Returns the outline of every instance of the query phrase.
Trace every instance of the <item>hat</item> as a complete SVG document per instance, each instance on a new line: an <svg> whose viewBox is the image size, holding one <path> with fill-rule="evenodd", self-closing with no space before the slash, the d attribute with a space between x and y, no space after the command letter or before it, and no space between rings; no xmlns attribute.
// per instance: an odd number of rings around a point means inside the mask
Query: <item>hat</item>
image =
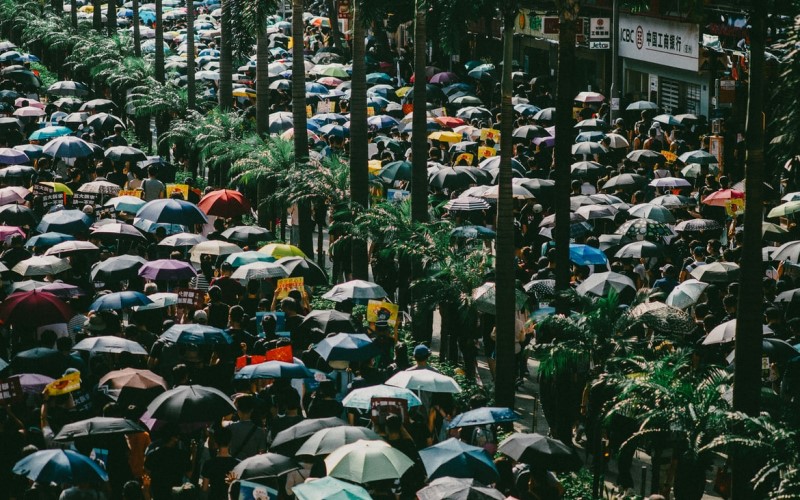
<svg viewBox="0 0 800 500"><path fill-rule="evenodd" d="M106 323L102 317L98 315L94 315L88 319L84 323L84 329L91 331L104 331L107 327Z"/></svg>
<svg viewBox="0 0 800 500"><path fill-rule="evenodd" d="M207 313L203 310L198 310L194 312L193 316L193 320L194 322L207 321L208 317Z"/></svg>
<svg viewBox="0 0 800 500"><path fill-rule="evenodd" d="M430 350L425 344L421 344L414 347L413 355L415 360L426 360L430 355Z"/></svg>
<svg viewBox="0 0 800 500"><path fill-rule="evenodd" d="M660 268L660 271L665 274L674 274L675 270L675 267L671 264L666 264Z"/></svg>

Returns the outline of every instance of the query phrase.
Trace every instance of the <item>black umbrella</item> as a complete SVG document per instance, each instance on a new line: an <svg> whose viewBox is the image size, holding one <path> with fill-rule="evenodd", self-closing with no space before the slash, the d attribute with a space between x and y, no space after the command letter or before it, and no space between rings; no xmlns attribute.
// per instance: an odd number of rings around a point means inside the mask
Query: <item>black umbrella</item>
<svg viewBox="0 0 800 500"><path fill-rule="evenodd" d="M309 331L314 328L321 330L325 334L351 332L355 331L350 314L345 313L333 310L315 310L306 315L299 327Z"/></svg>
<svg viewBox="0 0 800 500"><path fill-rule="evenodd" d="M12 80L23 86L33 88L38 88L41 86L41 82L37 76L31 71L20 66L10 66L2 71L2 76L6 79Z"/></svg>
<svg viewBox="0 0 800 500"><path fill-rule="evenodd" d="M222 417L234 413L236 409L229 397L222 392L216 389L199 385L182 385L165 392L155 398L148 407L148 411L153 418L176 423L207 422L215 421Z"/></svg>
<svg viewBox="0 0 800 500"><path fill-rule="evenodd" d="M519 462L527 463L535 468L552 471L571 471L580 469L582 462L575 450L567 446L561 441L536 433L515 433L501 442L498 447L498 451Z"/></svg>
<svg viewBox="0 0 800 500"><path fill-rule="evenodd" d="M453 190L466 188L474 184L486 184L485 179L480 179L467 169L467 167L460 167L456 168L450 167L445 167L430 176L429 181L431 186L443 189L449 189Z"/></svg>
<svg viewBox="0 0 800 500"><path fill-rule="evenodd" d="M269 478L279 476L300 468L298 464L293 460L285 456L274 453L266 453L253 456L246 459L237 464L233 471L237 478L241 480L248 480Z"/></svg>
<svg viewBox="0 0 800 500"><path fill-rule="evenodd" d="M135 162L147 160L145 153L138 149L127 146L115 146L106 150L104 154L106 158L114 162L128 162L126 161Z"/></svg>
<svg viewBox="0 0 800 500"><path fill-rule="evenodd" d="M291 456L295 455L297 451L308 438L321 429L343 426L348 425L342 420L335 417L330 418L308 419L302 421L278 433L275 437L270 447L271 451L285 454Z"/></svg>
<svg viewBox="0 0 800 500"><path fill-rule="evenodd" d="M0 222L10 226L28 226L33 227L37 225L37 220L31 209L21 205L13 204L0 207Z"/></svg>
<svg viewBox="0 0 800 500"><path fill-rule="evenodd" d="M473 479L447 477L443 477L433 481L426 487L419 490L416 494L419 500L504 500L506 497L499 491L493 488L485 486Z"/></svg>
<svg viewBox="0 0 800 500"><path fill-rule="evenodd" d="M86 124L96 130L106 132L114 131L115 126L119 125L125 128L125 126L121 119L117 117L104 112L102 112L91 116L87 119ZM89 101L87 104L97 101L104 101L99 99L94 101ZM80 110L84 110L86 105L83 105ZM145 157L141 159L147 159Z"/></svg>
<svg viewBox="0 0 800 500"><path fill-rule="evenodd" d="M98 263L92 268L90 276L93 281L111 282L134 278L138 276L138 270L148 261L138 256L123 255L110 258L104 261Z"/></svg>
<svg viewBox="0 0 800 500"><path fill-rule="evenodd" d="M380 171L377 176L387 182L392 182L400 180L403 181L411 181L412 167L411 162L403 161L395 161L386 164Z"/></svg>
<svg viewBox="0 0 800 500"><path fill-rule="evenodd" d="M264 228L256 226L237 226L225 230L221 235L229 241L236 242L248 245L253 245L262 242L266 242L274 240L275 238L274 234L268 230Z"/></svg>
<svg viewBox="0 0 800 500"><path fill-rule="evenodd" d="M512 136L517 140L531 140L538 137L548 137L550 134L542 127L534 125L525 125L514 130Z"/></svg>
<svg viewBox="0 0 800 500"><path fill-rule="evenodd" d="M12 117L2 117L0 120L0 130L5 131L13 130L22 131L23 126L19 119Z"/></svg>
<svg viewBox="0 0 800 500"><path fill-rule="evenodd" d="M783 340L775 338L766 338L762 340L762 352L769 357L771 361L779 363L785 362L800 356L800 353L797 349L787 342Z"/></svg>
<svg viewBox="0 0 800 500"><path fill-rule="evenodd" d="M275 261L284 267L289 273L289 277L304 277L304 285L312 286L329 285L328 277L324 270L315 263L309 259L301 257L284 257Z"/></svg>
<svg viewBox="0 0 800 500"><path fill-rule="evenodd" d="M63 427L54 438L57 441L72 441L79 438L138 433L148 431L142 425L134 421L122 418L95 417L88 419L79 421L68 424Z"/></svg>
<svg viewBox="0 0 800 500"><path fill-rule="evenodd" d="M85 102L81 107L79 111L89 111L106 112L115 110L117 108L116 104L112 101L105 99L96 99Z"/></svg>
<svg viewBox="0 0 800 500"><path fill-rule="evenodd" d="M40 347L20 352L11 360L11 364L12 372L16 374L27 373L32 373L50 376L54 378L58 378L62 376L67 367L62 356L58 350Z"/></svg>

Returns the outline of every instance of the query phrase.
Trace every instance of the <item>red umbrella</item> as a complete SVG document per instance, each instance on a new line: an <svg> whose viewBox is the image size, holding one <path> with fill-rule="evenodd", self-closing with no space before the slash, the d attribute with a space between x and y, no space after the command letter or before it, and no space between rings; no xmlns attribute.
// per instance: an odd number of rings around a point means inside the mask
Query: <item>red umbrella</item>
<svg viewBox="0 0 800 500"><path fill-rule="evenodd" d="M234 190L223 189L221 190L213 191L202 198L198 204L199 208L208 215L211 215L228 218L251 213L251 206L248 200L240 193Z"/></svg>
<svg viewBox="0 0 800 500"><path fill-rule="evenodd" d="M454 128L458 126L465 125L465 120L455 117L445 116L441 116L443 117L438 117L433 120L440 124L444 127L449 128Z"/></svg>
<svg viewBox="0 0 800 500"><path fill-rule="evenodd" d="M9 324L19 326L35 328L44 325L67 322L73 315L71 309L60 299L51 293L38 290L10 294L0 307L0 319Z"/></svg>
<svg viewBox="0 0 800 500"><path fill-rule="evenodd" d="M724 190L719 190L706 197L703 201L703 203L711 206L720 206L724 207L726 205L726 201L734 199L744 199L744 192L728 189Z"/></svg>

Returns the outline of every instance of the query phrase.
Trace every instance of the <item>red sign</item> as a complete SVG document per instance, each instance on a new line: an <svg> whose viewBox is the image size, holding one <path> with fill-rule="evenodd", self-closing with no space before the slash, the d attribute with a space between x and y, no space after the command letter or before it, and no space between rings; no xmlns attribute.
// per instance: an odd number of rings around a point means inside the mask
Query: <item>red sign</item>
<svg viewBox="0 0 800 500"><path fill-rule="evenodd" d="M293 354L291 345L286 345L286 346L275 348L270 350L266 352L266 361L280 361L288 363L293 363Z"/></svg>

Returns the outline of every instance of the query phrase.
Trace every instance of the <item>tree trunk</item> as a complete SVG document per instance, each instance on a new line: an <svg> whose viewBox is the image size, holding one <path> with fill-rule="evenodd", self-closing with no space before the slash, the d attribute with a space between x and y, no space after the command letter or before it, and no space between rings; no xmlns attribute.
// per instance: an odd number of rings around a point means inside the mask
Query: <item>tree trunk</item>
<svg viewBox="0 0 800 500"><path fill-rule="evenodd" d="M231 20L231 0L222 0L221 36L220 59L220 78L218 88L218 101L220 110L225 111L229 111L232 107L233 100L232 91L232 64L233 54Z"/></svg>
<svg viewBox="0 0 800 500"><path fill-rule="evenodd" d="M367 110L365 48L365 28L363 14L356 1L350 5L353 16L353 35L352 39L353 59L352 87L350 105L351 118L350 141L350 188L352 201L365 210L369 203L367 115ZM358 241L354 239L351 254L352 272L355 279L369 280L368 270L369 262L366 241Z"/></svg>
<svg viewBox="0 0 800 500"><path fill-rule="evenodd" d="M294 62L292 68L292 105L294 132L295 161L297 165L308 161L308 141L306 107L305 90L304 41L304 25L302 17L304 6L303 0L292 0L292 58ZM298 203L298 221L292 224L299 224L299 247L309 258L313 259L314 252L313 243L313 227L311 213L311 208L307 202Z"/></svg>
<svg viewBox="0 0 800 500"><path fill-rule="evenodd" d="M497 240L495 266L496 286L496 364L495 405L502 407L514 408L515 398L515 386L517 367L515 355L515 322L516 304L515 300L514 227L511 160L512 156L513 114L512 96L513 92L512 71L514 25L517 15L516 6L506 4L503 10L503 61L501 91L501 123L500 138L501 142L497 220Z"/></svg>
<svg viewBox="0 0 800 500"><path fill-rule="evenodd" d="M269 58L269 40L266 31L266 26L260 23L266 16L261 12L265 9L264 0L258 0L257 7L259 11L256 16L257 21L259 25L257 29L256 78L256 123L257 133L263 137L269 136L269 116L270 112L269 89L269 74L268 70Z"/></svg>
<svg viewBox="0 0 800 500"><path fill-rule="evenodd" d="M139 5L139 0L132 0L132 11L133 15L132 19L134 52L134 57L141 57L141 41L140 28ZM75 2L75 0L70 1Z"/></svg>
<svg viewBox="0 0 800 500"><path fill-rule="evenodd" d="M331 45L336 51L341 52L341 34L338 21L338 4L337 0L327 0L329 12L329 19L331 26Z"/></svg>
<svg viewBox="0 0 800 500"><path fill-rule="evenodd" d="M751 25L750 72L746 130L746 159L744 233L741 259L740 284L747 293L739 294L735 350L735 362L733 404L735 410L757 417L760 409L762 320L763 316L763 295L762 286L763 268L761 252L762 242L763 199L764 141L763 113L764 99L764 71L767 6L766 2L754 2L754 8L750 18ZM753 461L755 457L736 454L732 461L732 492L734 500L754 498L751 481L758 467Z"/></svg>
<svg viewBox="0 0 800 500"><path fill-rule="evenodd" d="M266 201L268 194L268 183L267 179L262 177L258 179L257 186L257 197L258 201L256 205L257 209L258 225L262 227L268 227L269 219L269 205Z"/></svg>
<svg viewBox="0 0 800 500"><path fill-rule="evenodd" d="M573 67L575 63L575 25L579 9L578 0L560 0L557 4L560 16L559 31L556 108L555 177L556 184L554 206L556 221L553 233L556 253L556 290L565 290L569 288L570 274L569 247L570 233L570 177L572 130L573 122L571 114L574 91ZM563 313L564 301L556 301L556 308Z"/></svg>
<svg viewBox="0 0 800 500"><path fill-rule="evenodd" d="M165 83L165 69L164 46L164 37L163 14L162 12L163 4L162 0L155 0L156 17L155 38L155 79L161 83Z"/></svg>
<svg viewBox="0 0 800 500"><path fill-rule="evenodd" d="M116 0L108 0L107 7L107 30L108 36L113 36L116 32L117 25L116 22Z"/></svg>
<svg viewBox="0 0 800 500"><path fill-rule="evenodd" d="M70 0L70 5L71 9L70 11L71 25L73 29L77 29L78 25L78 9L76 0Z"/></svg>
<svg viewBox="0 0 800 500"><path fill-rule="evenodd" d="M186 58L187 65L186 69L187 81L187 107L191 110L196 108L196 94L195 71L195 65L194 14L194 8L192 0L187 0L187 60Z"/></svg>
<svg viewBox="0 0 800 500"><path fill-rule="evenodd" d="M93 9L93 13L92 18L93 29L99 32L103 31L102 16L102 5L101 0L92 0Z"/></svg>
<svg viewBox="0 0 800 500"><path fill-rule="evenodd" d="M426 55L426 13L428 6L426 0L417 0L414 33L414 63L415 81L413 89L412 150L411 214L414 221L423 222L428 220L428 188L427 165L428 148L427 137L426 75L425 71L427 62Z"/></svg>

